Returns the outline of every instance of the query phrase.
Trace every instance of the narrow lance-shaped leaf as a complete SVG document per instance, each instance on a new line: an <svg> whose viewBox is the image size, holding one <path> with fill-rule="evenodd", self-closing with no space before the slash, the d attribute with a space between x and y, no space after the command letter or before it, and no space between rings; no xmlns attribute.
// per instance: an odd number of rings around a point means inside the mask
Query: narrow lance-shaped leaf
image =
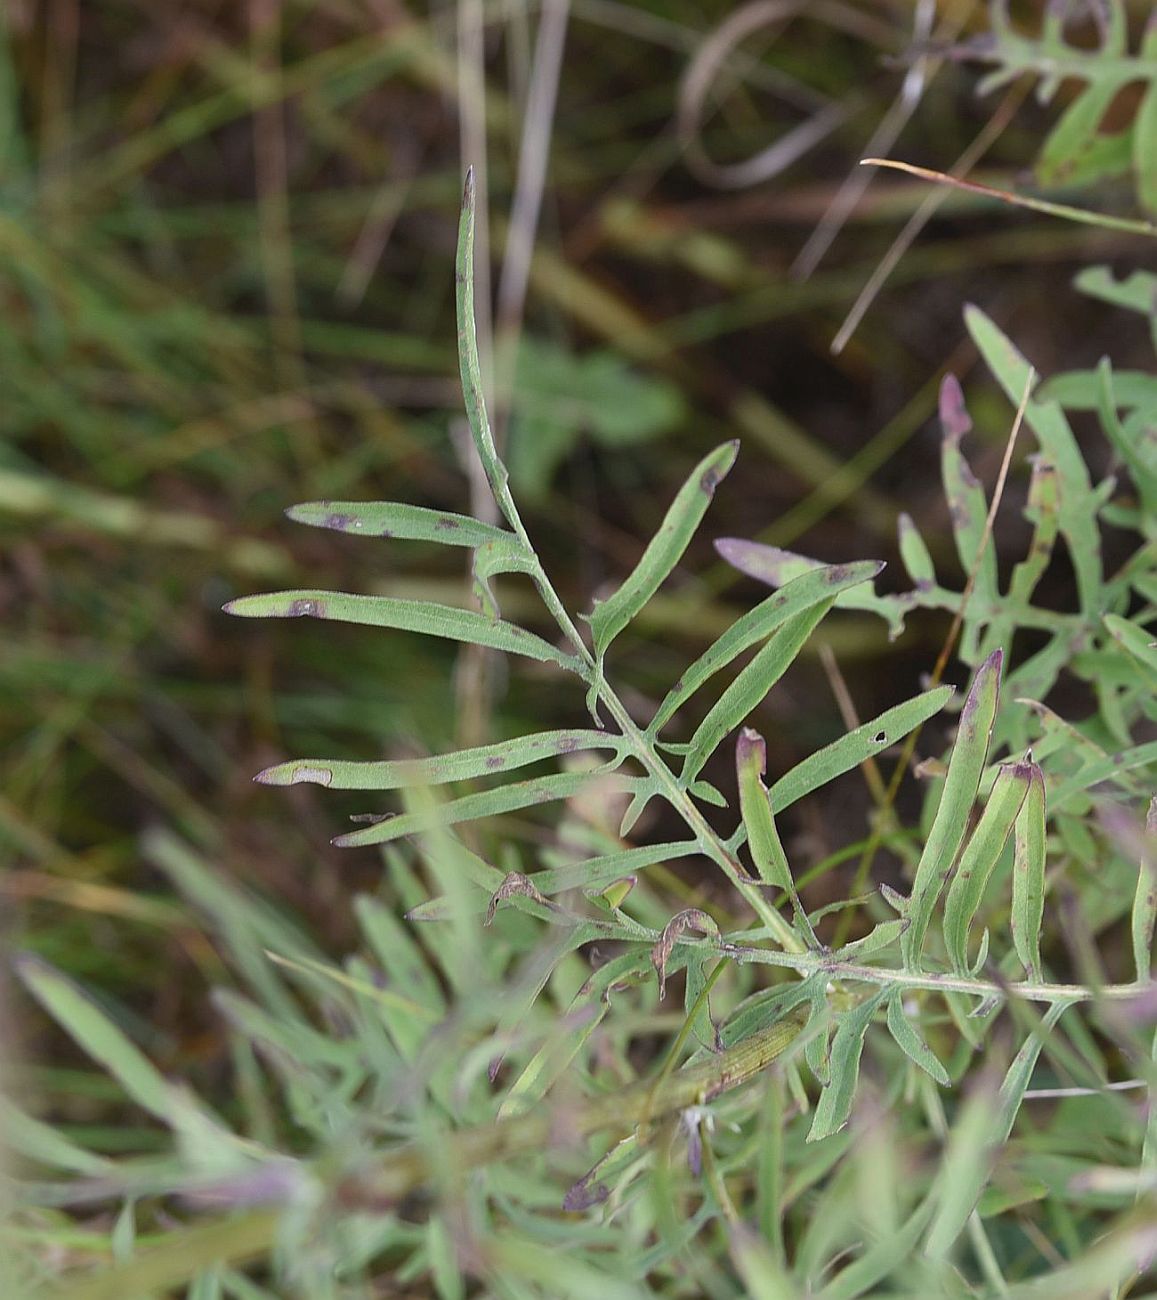
<svg viewBox="0 0 1157 1300"><path fill-rule="evenodd" d="M911 580L918 589L928 589L936 586L936 576L932 557L912 518L905 512L901 512L898 521L898 541L901 557Z"/></svg>
<svg viewBox="0 0 1157 1300"><path fill-rule="evenodd" d="M646 845L565 865L555 866L536 872L533 878L535 885L543 895L549 896L577 888L593 891L625 878L633 879L635 873L665 862L701 853L699 841L690 840ZM434 896L407 912L408 918L415 921L444 920L448 913L448 901ZM485 911L486 897L480 894L474 903L474 911ZM501 873L491 868L495 881L481 887L493 890L501 880Z"/></svg>
<svg viewBox="0 0 1157 1300"><path fill-rule="evenodd" d="M730 565L746 575L775 588L781 588L805 574L824 568L819 562L773 545L732 537L721 537L714 542L717 553ZM889 624L889 636L893 639L903 631L905 611L913 604L911 598L892 595L878 595L872 585L860 583L840 593L837 602L840 608L863 610L882 616Z"/></svg>
<svg viewBox="0 0 1157 1300"><path fill-rule="evenodd" d="M368 626L394 628L492 648L575 669L576 662L543 639L521 627L473 611L424 601L390 597L357 595L320 590L297 590L242 597L228 602L223 608L230 614L246 618L289 617L310 617Z"/></svg>
<svg viewBox="0 0 1157 1300"><path fill-rule="evenodd" d="M1153 643L1153 635L1129 620L1113 614L1106 614L1103 620L1112 637L1143 670L1150 683L1151 687L1157 683L1157 650Z"/></svg>
<svg viewBox="0 0 1157 1300"><path fill-rule="evenodd" d="M736 678L708 713L695 732L689 745L680 779L685 784L692 782L722 739L744 720L763 699L795 659L814 629L832 606L834 599L828 598L794 616L777 631Z"/></svg>
<svg viewBox="0 0 1157 1300"><path fill-rule="evenodd" d="M826 598L870 580L883 571L883 563L869 561L844 565L822 566L793 579L734 622L713 645L682 674L678 682L667 695L648 727L648 734L655 736L678 708L708 680L745 650L771 634L792 616Z"/></svg>
<svg viewBox="0 0 1157 1300"><path fill-rule="evenodd" d="M1152 947L1157 918L1157 797L1150 800L1146 821L1146 841L1139 865L1138 881L1131 916L1132 944L1137 981L1145 984L1151 979L1152 963Z"/></svg>
<svg viewBox="0 0 1157 1300"><path fill-rule="evenodd" d="M736 745L736 764L741 814L753 863L760 879L786 892L790 900L797 924L813 950L819 948L819 942L799 898L775 823L767 793L761 778L766 770L766 745L762 736L751 728L743 728Z"/></svg>
<svg viewBox="0 0 1157 1300"><path fill-rule="evenodd" d="M420 759L369 762L320 759L293 760L265 769L253 779L259 783L278 786L311 783L337 789L386 790L412 786L425 786L497 775L552 757L588 750L621 750L624 740L606 732L579 729L544 732L521 738Z"/></svg>
<svg viewBox="0 0 1157 1300"><path fill-rule="evenodd" d="M1027 404L1025 417L1044 453L1055 466L1058 476L1059 526L1072 556L1082 608L1098 608L1102 574L1099 525L1097 521L1098 499L1092 490L1088 469L1070 425L1057 403L1033 399ZM965 312L966 324L979 350L1012 404L1019 406L1031 375L1030 365L1004 333L979 309L970 305Z"/></svg>
<svg viewBox="0 0 1157 1300"><path fill-rule="evenodd" d="M1031 764L1023 762L1001 766L979 822L962 853L946 899L943 926L947 949L954 966L960 971L967 969L967 950L969 929L980 906L989 877L1011 833L1030 784Z"/></svg>
<svg viewBox="0 0 1157 1300"><path fill-rule="evenodd" d="M1157 215L1157 80L1151 80L1138 107L1133 126L1133 158L1138 194L1142 205L1150 215ZM1141 46L1141 58L1152 67L1157 61L1157 24L1151 16Z"/></svg>
<svg viewBox="0 0 1157 1300"><path fill-rule="evenodd" d="M1063 183L1072 184L1075 174L1079 177L1087 165L1087 157L1096 151L1098 144L1103 138L1098 129L1109 107L1119 92L1119 85L1107 81L1090 85L1070 103L1052 129L1037 159L1035 167L1038 183L1047 188Z"/></svg>
<svg viewBox="0 0 1157 1300"><path fill-rule="evenodd" d="M840 1017L830 1053L830 1080L820 1095L806 1141L813 1142L838 1132L846 1124L855 1095L866 1032L886 992L881 989Z"/></svg>
<svg viewBox="0 0 1157 1300"><path fill-rule="evenodd" d="M382 502L318 501L295 505L286 511L287 517L299 523L368 537L423 541L476 548L492 541L517 541L506 530L460 514L402 503Z"/></svg>
<svg viewBox="0 0 1157 1300"><path fill-rule="evenodd" d="M596 602L590 620L596 652L601 657L615 637L626 627L655 593L680 560L704 515L718 484L734 464L738 449L738 441L732 441L717 448L698 464L679 492L660 527L633 571L618 590L606 600Z"/></svg>
<svg viewBox="0 0 1157 1300"><path fill-rule="evenodd" d="M932 912L950 872L966 830L986 759L997 709L1003 653L997 649L980 665L963 707L939 805L916 871L908 908L909 927L901 941L905 964L909 970L917 967Z"/></svg>
<svg viewBox="0 0 1157 1300"><path fill-rule="evenodd" d="M1042 771L1036 763L1030 763L1028 788L1014 827L1014 864L1011 921L1012 935L1016 951L1030 980L1040 976L1040 937L1043 918L1046 853L1046 824L1045 785Z"/></svg>
<svg viewBox="0 0 1157 1300"><path fill-rule="evenodd" d="M467 172L463 194L455 267L457 330L459 365L465 407L473 442L494 496L505 518L517 530L518 516L509 488L509 472L497 452L486 409L477 340L474 297L474 257L476 190L473 166Z"/></svg>
<svg viewBox="0 0 1157 1300"><path fill-rule="evenodd" d="M1023 560L1014 567L1009 584L1007 605L1013 609L1027 605L1051 558L1059 526L1057 473L1051 461L1038 453L1033 459L1027 502L1024 511L1025 518L1034 524L1034 531L1028 553Z"/></svg>
<svg viewBox="0 0 1157 1300"><path fill-rule="evenodd" d="M806 758L783 776L770 788L769 795L773 810L778 814L801 798L892 746L943 708L954 692L951 686L940 686L889 709Z"/></svg>
<svg viewBox="0 0 1157 1300"><path fill-rule="evenodd" d="M904 1007L904 990L897 989L889 997L887 1016L888 1029L896 1043L909 1058L943 1087L951 1087L951 1081L943 1065L920 1035Z"/></svg>
<svg viewBox="0 0 1157 1300"><path fill-rule="evenodd" d="M943 484L952 522L953 533L962 568L966 575L971 572L980 554L980 562L976 571L975 593L983 603L991 603L997 595L997 573L995 549L984 540L987 504L984 492L960 449L961 438L972 429L959 382L953 374L947 374L942 381L939 398L939 416L942 427L941 468Z"/></svg>
<svg viewBox="0 0 1157 1300"><path fill-rule="evenodd" d="M386 818L335 838L332 842L339 847L356 847L390 842L401 837L488 816L499 815L574 796L591 781L591 773L564 773L510 785L451 800L428 811L419 811ZM617 790L631 789L632 779L619 776L610 778L610 789Z"/></svg>

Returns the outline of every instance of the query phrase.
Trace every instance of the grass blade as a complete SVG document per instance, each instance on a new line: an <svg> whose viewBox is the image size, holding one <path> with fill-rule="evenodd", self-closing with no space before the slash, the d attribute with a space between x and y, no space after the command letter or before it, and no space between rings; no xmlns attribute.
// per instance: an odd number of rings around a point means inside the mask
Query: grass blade
<svg viewBox="0 0 1157 1300"><path fill-rule="evenodd" d="M61 972L32 955L26 954L16 958L15 966L22 983L50 1015L81 1048L115 1078L130 1098L155 1117L167 1123L171 1117L173 1101L170 1085L147 1058L89 997Z"/></svg>

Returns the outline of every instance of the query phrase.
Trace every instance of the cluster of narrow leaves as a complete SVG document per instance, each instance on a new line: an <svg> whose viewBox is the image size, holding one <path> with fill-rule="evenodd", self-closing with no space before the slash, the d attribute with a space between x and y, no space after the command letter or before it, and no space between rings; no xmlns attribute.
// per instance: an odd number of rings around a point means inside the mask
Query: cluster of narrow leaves
<svg viewBox="0 0 1157 1300"><path fill-rule="evenodd" d="M991 0L989 31L958 48L957 55L995 67L979 84L982 93L1027 74L1037 79L1038 100L1050 102L1063 84L1079 83L1084 88L1072 98L1042 146L1036 166L1038 180L1045 186L1088 186L1133 175L1140 204L1150 215L1157 215L1157 25L1149 17L1134 53L1130 48L1127 0L1088 0L1084 3L1058 3L1045 6L1038 33L1027 35L1017 30L1010 18L1008 0ZM1124 88L1136 85L1144 87L1131 120L1124 127L1103 129ZM1096 26L1098 40L1093 46L1069 40L1068 27L1076 17Z"/></svg>
<svg viewBox="0 0 1157 1300"><path fill-rule="evenodd" d="M239 986L217 991L238 1071L238 1115L222 1117L164 1078L93 999L39 961L20 966L25 986L138 1106L172 1133L164 1154L116 1160L90 1152L13 1107L7 1124L17 1150L61 1176L24 1189L41 1211L117 1197L116 1267L101 1276L67 1277L55 1294L87 1300L189 1284L197 1297L272 1295L242 1264L256 1257L277 1294L352 1296L385 1268L399 1285L430 1278L439 1295L466 1295L468 1273L502 1281L504 1295L634 1295L651 1288L733 1294L735 1272L751 1294L860 1297L891 1277L915 1294L986 1294L1054 1266L1010 1227L1017 1211L1068 1177L1008 1148L1041 1056L1113 1110L1115 1139L1096 1148L1099 1205L1128 1206L1152 1175L1153 1150L1129 1105L1103 1093L1107 1072L1078 1003L1105 1017L1125 1062L1147 1082L1149 1053L1123 1009L1145 994L1157 904L1147 841L1126 819L1112 828L1129 895L1088 924L1091 937L1131 910L1135 968L1128 981L1055 981L1043 939L1050 860L1078 863L1094 785L1137 794L1152 758L1143 744L1111 754L1100 741L1148 716L1145 674L1157 659L1129 602L1143 587L1102 575L1097 518L1109 492L1093 490L1059 405L1037 397L1026 415L1041 447L1028 509L1037 532L1004 597L982 545L986 502L959 449L966 422L958 388L944 389L945 481L965 571L981 557L964 639L974 669L947 761L929 766L926 827L890 844L911 869L911 889L853 901L859 938L829 946L820 913L808 913L776 823L790 805L894 746L948 704L950 688L932 688L870 720L767 784L765 741L747 722L836 603L877 611L897 627L910 606L954 607L914 529L905 524L901 548L917 589L906 597L874 594L875 562L823 566L775 551L766 574L776 587L685 670L647 722L637 720L614 687L609 652L681 560L737 450L726 443L696 465L634 570L589 616L589 640L564 607L526 533L487 422L472 324L473 190L467 183L457 268L462 378L471 430L504 526L400 504L310 503L291 512L301 522L369 537L441 542L472 551L478 610L312 589L240 598L228 607L242 617L312 617L407 630L528 658L575 679L593 723L420 759L348 762L307 757L265 770L260 781L379 792L403 800L400 814L378 808L337 843L381 848L391 891L412 925L373 898L357 904L366 951L336 967L272 911L239 893L169 836L151 837L149 855L215 923ZM1095 1248L1083 1214L1053 1283L1118 1285L1157 1244L1150 1220L1125 1220ZM736 909L671 908L654 881L674 860L695 858L731 883ZM509 840L487 855L475 824L550 803L563 808L555 845L526 852ZM629 1047L678 975L685 1003L660 1070L636 1080ZM1059 671L1076 668L1099 686L1103 717L1093 728L1066 725L1042 702ZM1059 536L1078 576L1079 613L1049 615L1029 603ZM502 618L495 577L529 576L558 632L552 640ZM228 1212L195 1229L164 1225L156 1250L137 1243L139 1208L159 1199ZM988 320L969 322L998 379L1019 397L1028 367ZM650 800L665 800L686 833L661 845L627 839ZM733 735L739 816L702 772ZM1005 646L1021 626L1049 632L1047 648L1005 676ZM617 831L575 813L590 789L625 809ZM713 1220L724 1223L727 1259L687 1249ZM933 1136L942 1154L902 1170L897 1152L925 1147ZM664 735L687 704L699 722L679 743ZM618 1139L591 1168L586 1140L606 1131ZM750 570L766 555L735 542L722 549ZM1016 712L1000 702L1014 682L1036 701ZM1011 1062L1001 1063L997 1021L1016 1032ZM976 1055L989 1066L961 1101ZM522 769L553 761L562 770L526 777ZM735 1092L757 1074L764 1088Z"/></svg>

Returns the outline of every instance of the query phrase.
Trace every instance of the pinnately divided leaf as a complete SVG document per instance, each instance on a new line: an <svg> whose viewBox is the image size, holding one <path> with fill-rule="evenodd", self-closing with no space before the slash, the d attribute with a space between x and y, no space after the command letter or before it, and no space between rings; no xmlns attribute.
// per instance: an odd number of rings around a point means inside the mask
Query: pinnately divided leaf
<svg viewBox="0 0 1157 1300"><path fill-rule="evenodd" d="M905 964L910 970L918 967L926 932L937 900L949 875L967 827L987 755L998 704L1003 652L998 649L991 654L978 669L960 715L958 729L937 811L916 871L908 908L909 927L901 939Z"/></svg>
<svg viewBox="0 0 1157 1300"><path fill-rule="evenodd" d="M497 775L552 757L590 750L622 750L623 739L603 731L578 729L544 732L517 739L419 759L374 762L319 759L292 760L263 770L254 779L257 783L281 786L310 783L337 789L370 790L389 790L412 786L435 785Z"/></svg>
<svg viewBox="0 0 1157 1300"><path fill-rule="evenodd" d="M369 626L394 628L487 647L574 669L576 662L540 637L516 625L469 610L418 600L391 597L358 595L318 590L297 590L240 597L224 605L225 612L247 618L276 618L309 617Z"/></svg>
<svg viewBox="0 0 1157 1300"><path fill-rule="evenodd" d="M631 621L656 592L681 558L704 515L718 485L733 465L738 451L738 441L732 441L718 447L698 464L677 495L660 527L633 571L615 593L605 600L596 602L590 618L596 653L601 658L612 641Z"/></svg>

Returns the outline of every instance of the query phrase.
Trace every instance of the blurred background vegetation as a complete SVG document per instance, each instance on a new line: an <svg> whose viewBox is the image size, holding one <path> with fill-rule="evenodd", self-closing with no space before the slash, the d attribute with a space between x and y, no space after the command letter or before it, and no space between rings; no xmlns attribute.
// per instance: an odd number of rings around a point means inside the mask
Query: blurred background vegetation
<svg viewBox="0 0 1157 1300"><path fill-rule="evenodd" d="M466 570L434 547L391 547L289 525L282 510L301 499L381 497L468 511L479 506L465 454L455 355L452 260L463 166L476 164L489 217L489 254L479 268L496 354L497 402L533 535L573 609L631 566L689 467L722 438L742 439L741 465L718 495L703 538L620 658L622 676L653 696L759 593L710 554L710 534L756 536L830 560L893 558L899 511L950 555L937 467L936 384L946 368L961 374L978 426L972 464L991 483L1011 414L975 361L959 312L977 301L1043 371L1094 364L1111 345L1118 368L1145 365L1148 341L1068 288L1080 264L1136 258L1137 240L949 193L836 355L831 340L894 239L930 192L921 182L854 169L869 150L946 170L983 135L977 176L1006 188L1020 184L1058 107L1039 107L1019 83L980 98L976 66L934 52L985 32L986 6L968 1L861 0L759 28L711 80L703 129L689 148L678 127L681 86L733 5L713 0L404 3L400 0L8 0L0 19L0 835L6 937L88 982L155 1061L212 1093L226 1062L204 990L220 966L209 937L142 848L142 831L171 827L229 875L305 918L322 946L337 955L354 933L347 900L380 876L374 855L329 847L349 801L305 787L270 791L250 784L253 771L289 755L391 756L581 720L581 705L529 670L479 696L449 651L427 641L330 625L232 623L219 606L235 594L299 584L469 601ZM107 1150L140 1145L102 1104L116 1089L21 1002L25 1080L40 1109ZM841 614L824 629L862 717L914 693L945 629L920 620L893 646L878 623ZM827 678L814 656L794 670L763 721L773 776L844 729ZM720 188L713 166L750 158L831 102L845 109L834 129L782 172L753 185ZM803 869L862 833L867 796L850 780L845 828L825 808L803 809L784 828ZM807 278L796 261L851 174L870 183ZM1128 179L1098 189L1097 203L1133 210ZM1024 479L1010 483L1005 514L1017 521ZM1031 25L1046 6L1025 4L1017 14ZM895 143L872 134L897 120Z"/></svg>

